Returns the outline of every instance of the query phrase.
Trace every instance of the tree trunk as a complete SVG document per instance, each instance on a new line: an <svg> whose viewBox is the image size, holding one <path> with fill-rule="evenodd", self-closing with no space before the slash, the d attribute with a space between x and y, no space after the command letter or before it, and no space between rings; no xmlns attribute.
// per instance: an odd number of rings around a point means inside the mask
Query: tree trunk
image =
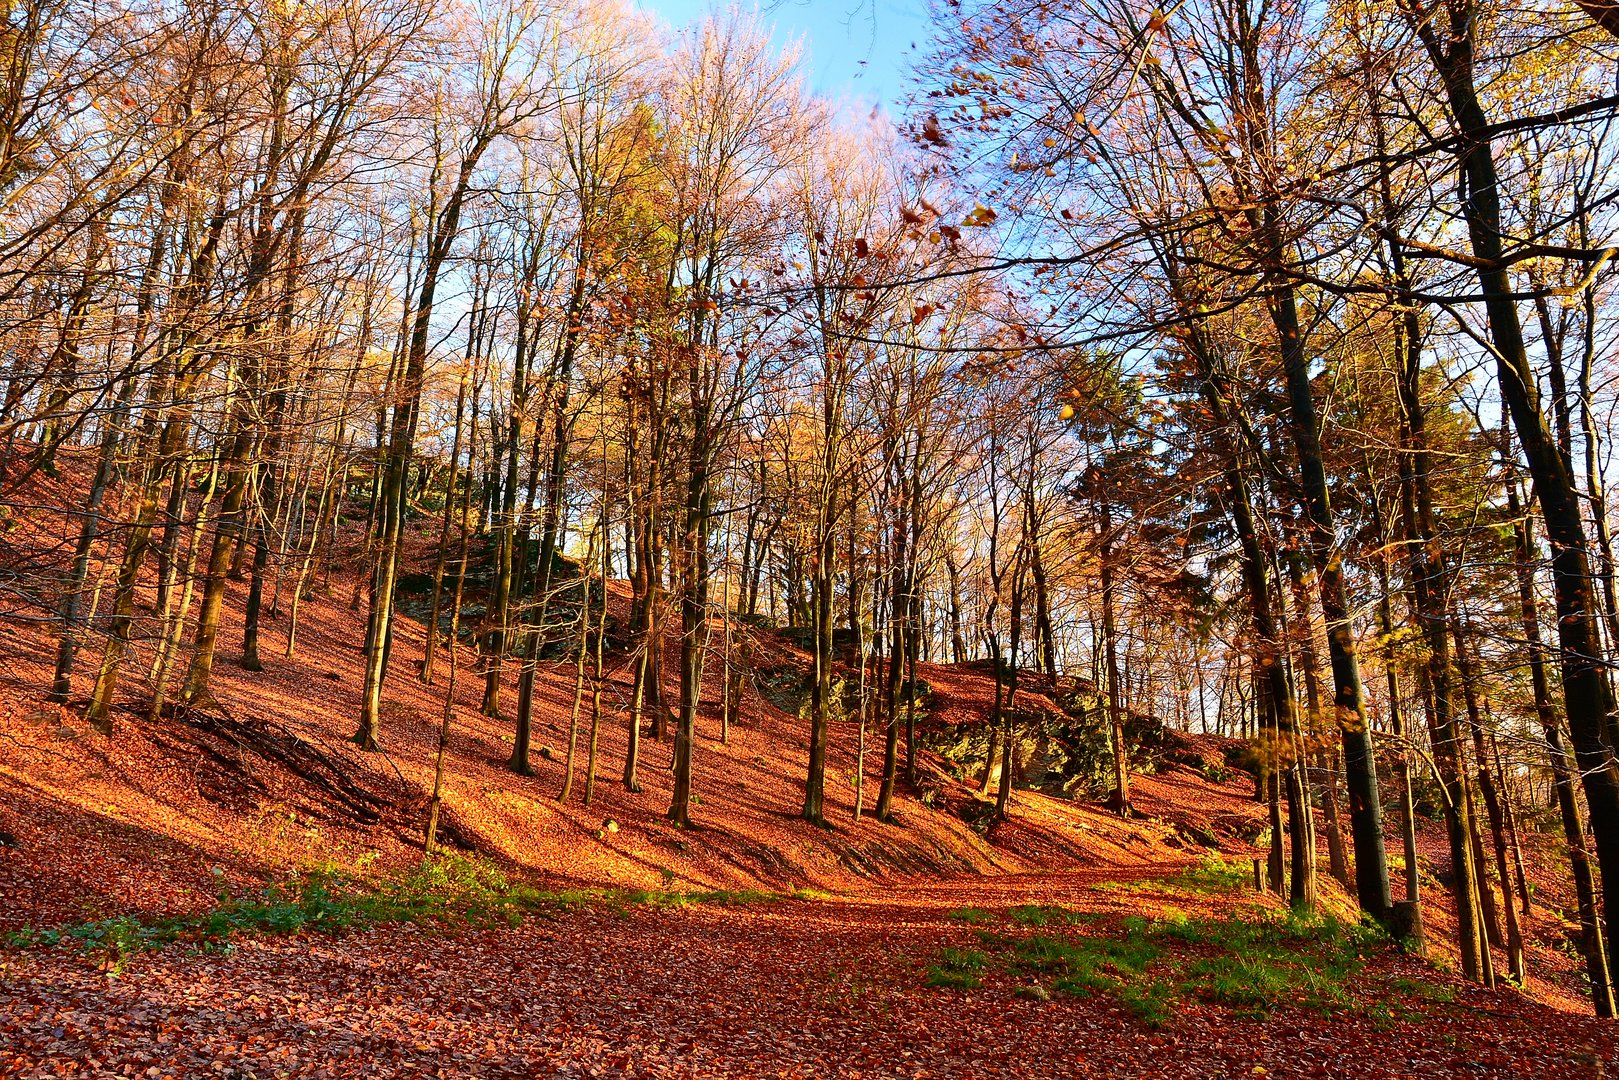
<svg viewBox="0 0 1619 1080"><path fill-rule="evenodd" d="M1101 534L1099 548L1099 565L1102 619L1101 626L1105 657L1109 727L1112 749L1114 787L1107 800L1108 807L1122 817L1131 817L1134 812L1131 800L1128 755L1125 731L1125 708L1118 656L1114 596L1115 591L1110 512L1104 501L1099 505Z"/></svg>
<svg viewBox="0 0 1619 1080"><path fill-rule="evenodd" d="M1470 2L1451 7L1449 32L1444 42L1434 24L1422 23L1416 28L1445 86L1461 140L1460 155L1467 186L1460 208L1466 220L1497 365L1499 390L1511 416L1527 461L1551 547L1564 698L1578 771L1583 778L1601 874L1609 958L1619 944L1619 764L1615 759L1616 717L1591 585L1592 577L1578 491L1543 417L1535 374L1528 355L1508 273L1503 264L1503 231L1498 178L1486 118L1473 85L1473 34L1477 13Z"/></svg>
<svg viewBox="0 0 1619 1080"><path fill-rule="evenodd" d="M1287 270L1290 260L1280 206L1273 190L1240 193L1253 198L1254 208L1246 211L1255 255L1261 267L1264 301L1276 338L1285 379L1288 429L1299 466L1298 478L1305 519L1305 545L1315 570L1333 680L1335 717L1342 739L1354 851L1356 894L1362 910L1380 922L1388 919L1390 900L1379 791L1354 634L1353 617L1343 580L1342 555L1322 453L1318 413L1310 373L1311 357L1299 321L1297 287ZM1270 141L1270 103L1260 58L1261 28L1243 8L1233 22L1243 106L1251 120L1243 126L1249 161L1274 162L1276 152ZM1261 175L1260 184L1273 183Z"/></svg>
<svg viewBox="0 0 1619 1080"><path fill-rule="evenodd" d="M1318 673L1319 669L1314 623L1308 598L1303 564L1298 558L1287 558L1290 588L1295 601L1297 614L1302 623L1297 632L1300 665L1303 669L1306 693L1307 719L1304 729L1312 736L1318 731L1321 712L1321 698ZM1338 791L1339 772L1335 756L1324 747L1320 752L1322 802L1329 849L1329 873L1347 888L1351 887L1348 864L1340 822ZM1308 758L1301 757L1296 767L1302 770Z"/></svg>
<svg viewBox="0 0 1619 1080"><path fill-rule="evenodd" d="M423 683L432 684L434 661L440 636L441 602L449 532L452 518L462 442L462 433L468 385L468 372L463 372L459 382L450 459L445 486L445 501L434 565L433 586L426 628L424 655L420 676ZM478 350L474 344L468 350L469 363ZM472 321L477 323L477 305L475 301ZM470 467L467 474L468 487L473 482Z"/></svg>
<svg viewBox="0 0 1619 1080"><path fill-rule="evenodd" d="M708 633L707 616L709 576L708 531L711 514L710 472L712 467L712 448L708 443L703 420L699 416L691 449L682 544L681 591L680 694L673 760L674 786L668 818L679 827L689 827L693 779L692 766L696 716L699 706Z"/></svg>
<svg viewBox="0 0 1619 1080"><path fill-rule="evenodd" d="M840 512L836 485L838 464L838 397L828 388L823 411L824 436L822 440L814 560L811 583L813 649L809 751L805 795L800 816L817 825L825 824L824 795L827 753L833 704L834 616L833 602L836 585L836 530Z"/></svg>
<svg viewBox="0 0 1619 1080"><path fill-rule="evenodd" d="M962 628L963 623L960 592L959 569L951 552L947 550L945 556L949 588L949 613L952 662L957 665L967 663L967 651Z"/></svg>
<svg viewBox="0 0 1619 1080"><path fill-rule="evenodd" d="M126 380L118 405L105 431L97 466L82 512L82 519L69 579L63 593L62 608L62 627L52 685L47 700L64 705L71 696L72 683L71 674L80 636L86 622L81 613L83 594L87 581L91 555L101 525L101 509L114 469L120 430L136 385L134 377Z"/></svg>
<svg viewBox="0 0 1619 1080"><path fill-rule="evenodd" d="M1055 689L1058 673L1049 589L1038 535L1039 529L1036 525L1030 538L1030 566L1035 593L1036 607L1036 636L1043 668L1051 688Z"/></svg>

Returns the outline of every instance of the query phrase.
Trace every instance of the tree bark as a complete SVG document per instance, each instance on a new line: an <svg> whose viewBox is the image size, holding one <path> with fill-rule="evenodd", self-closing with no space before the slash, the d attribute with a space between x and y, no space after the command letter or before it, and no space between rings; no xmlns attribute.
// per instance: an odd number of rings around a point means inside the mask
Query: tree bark
<svg viewBox="0 0 1619 1080"><path fill-rule="evenodd" d="M1545 421L1508 273L1505 267L1499 181L1485 114L1474 89L1474 33L1478 12L1471 2L1452 4L1446 41L1432 22L1412 21L1442 80L1461 141L1459 155L1467 188L1460 207L1468 226L1469 238L1496 359L1500 394L1509 411L1527 462L1551 548L1563 689L1575 759L1584 784L1601 874L1609 958L1619 946L1619 762L1615 760L1616 721L1613 692L1607 677L1579 494Z"/></svg>

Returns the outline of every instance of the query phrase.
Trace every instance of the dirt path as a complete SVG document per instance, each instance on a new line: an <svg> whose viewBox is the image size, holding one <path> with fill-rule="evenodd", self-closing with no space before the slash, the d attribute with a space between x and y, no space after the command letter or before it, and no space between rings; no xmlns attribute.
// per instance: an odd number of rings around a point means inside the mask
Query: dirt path
<svg viewBox="0 0 1619 1080"><path fill-rule="evenodd" d="M925 883L831 899L619 912L601 909L526 920L519 928L438 933L406 924L326 937L258 937L241 942L229 955L189 953L178 947L136 958L123 975L110 978L80 956L59 952L0 953L9 970L0 986L0 1076L591 1076L1125 1076L1487 1076L1594 1077L1619 1065L1611 1034L1593 1021L1545 1009L1510 992L1488 993L1456 985L1454 1001L1425 1004L1426 1014L1393 1021L1284 1008L1265 1021L1238 1019L1221 1006L1184 1003L1165 1029L1151 1030L1106 997L1021 998L1011 976L993 975L974 991L927 988L926 969L944 946L970 947L979 939L958 912L977 907L1002 926L1006 907L1033 901L1069 904L1105 917L1152 910L1166 899L1151 887L1097 886L1114 871ZM1388 974L1419 966L1391 954L1376 961Z"/></svg>

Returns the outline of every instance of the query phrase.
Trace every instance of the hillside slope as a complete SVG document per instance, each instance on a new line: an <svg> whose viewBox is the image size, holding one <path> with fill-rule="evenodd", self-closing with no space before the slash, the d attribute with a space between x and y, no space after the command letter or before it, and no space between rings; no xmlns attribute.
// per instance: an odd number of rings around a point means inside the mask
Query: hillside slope
<svg viewBox="0 0 1619 1080"><path fill-rule="evenodd" d="M301 608L296 656L284 658L285 616L265 621L262 674L241 669L239 627L246 582L232 582L214 685L218 707L177 711L152 725L144 721L150 648L138 642L127 665L112 736L88 734L73 707L57 708L42 700L56 644L48 622L0 622L0 826L17 841L4 855L7 900L0 926L47 923L118 910L164 910L208 903L223 880L243 886L310 865L389 868L417 858L447 680L442 654L434 687L417 678L425 638L421 624L402 619L392 651L379 753L364 753L349 743L360 709L364 615L348 605L355 583L341 578ZM574 688L572 663L542 663L536 688L534 777L510 773L511 723L479 714L480 679L464 649L446 763L444 820L448 841L546 882L647 887L843 887L874 878L1083 867L1136 867L1185 861L1187 839L1225 822L1227 838L1254 831L1257 813L1244 779L1218 785L1189 770L1141 779L1136 798L1149 817L1125 822L1096 807L1019 790L1013 820L984 831L967 823L977 794L932 753L920 756L919 791L903 791L894 825L869 817L881 775L880 733L871 725L863 761L866 817L852 818L859 725L837 724L829 758L828 830L800 821L807 726L748 683L738 725L721 742L717 677L711 670L697 727L694 829L678 830L663 819L670 799L670 743L643 739L638 794L622 786L630 674L624 654L610 654L593 805L581 803L590 705L586 694L572 798L559 803ZM923 665L938 723L982 717L993 690L992 679L972 670ZM782 636L760 630L748 649L755 668L802 671L808 660ZM8 539L15 548L65 533L39 515ZM515 706L518 668L508 663L502 688L505 708ZM95 655L80 653L76 685L83 693ZM622 617L627 595L615 582L609 606ZM425 527L412 541L419 552L432 542Z"/></svg>
<svg viewBox="0 0 1619 1080"><path fill-rule="evenodd" d="M357 582L340 564L330 587L303 605L296 656L285 658L286 614L265 620L262 674L240 668L240 624L246 583L233 581L214 681L217 708L177 711L148 724L150 641L134 643L111 736L89 734L78 717L82 698L61 709L43 700L56 645L49 594L37 596L32 618L0 617L0 931L67 924L117 914L190 912L311 868L383 877L417 861L447 680L442 655L435 686L416 677L425 639L420 623L400 620L388 683L379 753L364 753L349 742L360 708L363 613L350 606ZM842 893L901 884L911 889L947 879L1077 870L1105 877L1169 872L1202 856L1210 844L1241 860L1264 823L1247 776L1173 765L1134 780L1134 802L1144 816L1124 821L1095 805L1019 789L1010 821L990 826L974 786L954 763L924 750L916 789L902 785L893 825L871 819L881 765L880 731L869 727L862 759L857 724L841 721L832 733L825 830L800 819L808 728L779 687L801 679L809 660L788 635L759 630L742 651L757 679L746 680L739 723L721 742L718 677L711 670L698 721L694 828L677 830L668 821L671 745L643 738L639 793L620 784L627 738L628 656L611 652L592 805L582 803L589 706L585 697L572 798L560 803L574 687L572 663L542 663L536 688L534 776L509 772L512 723L479 714L480 681L467 648L456 689L445 776L444 840L544 886L603 885L668 890L808 887ZM1568 938L1566 874L1549 854L1535 880L1541 901L1528 921L1532 994L1563 1009L1584 1010ZM29 505L12 514L0 550L13 581L57 556L73 522L46 508L70 504L81 471L69 460L60 478L39 477ZM926 730L936 733L981 723L992 705L993 679L977 667L922 664L918 674L928 685ZM1433 824L1422 833L1430 939L1443 957L1450 924L1440 883L1448 867L1441 831ZM433 529L420 526L409 539L418 572L430 566ZM1220 757L1220 739L1189 738L1187 756ZM622 583L609 583L610 611L623 624L628 600ZM852 817L857 759L863 763L866 816ZM75 685L82 695L97 656L80 653ZM515 706L517 666L504 671L503 703ZM1055 708L1037 689L1020 694L1030 708Z"/></svg>

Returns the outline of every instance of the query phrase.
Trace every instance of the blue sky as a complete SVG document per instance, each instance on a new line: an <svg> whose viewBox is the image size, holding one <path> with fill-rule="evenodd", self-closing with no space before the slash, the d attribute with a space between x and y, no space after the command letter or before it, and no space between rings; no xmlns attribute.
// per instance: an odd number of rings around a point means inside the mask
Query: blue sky
<svg viewBox="0 0 1619 1080"><path fill-rule="evenodd" d="M835 99L847 99L851 105L865 107L880 104L897 114L895 103L911 88L906 73L913 58L926 50L930 29L925 0L776 0L757 4L766 23L774 26L778 44L802 37L804 46L804 71L808 88ZM729 4L703 0L639 0L640 5L679 28L717 7L722 10Z"/></svg>

